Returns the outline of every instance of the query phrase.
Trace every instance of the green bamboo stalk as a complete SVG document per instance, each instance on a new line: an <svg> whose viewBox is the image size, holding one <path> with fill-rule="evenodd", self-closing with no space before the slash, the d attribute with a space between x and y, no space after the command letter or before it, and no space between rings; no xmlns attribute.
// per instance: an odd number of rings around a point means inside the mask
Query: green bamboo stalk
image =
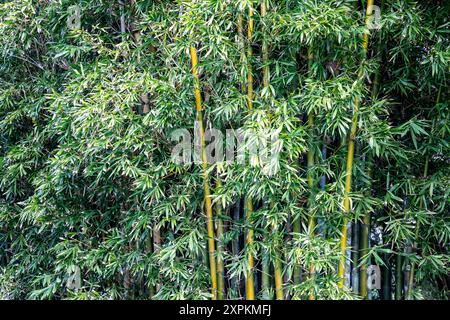
<svg viewBox="0 0 450 320"><path fill-rule="evenodd" d="M262 267L261 274L262 272L261 279L261 288L263 299L268 300L270 299L270 263L268 255L264 255L262 258Z"/></svg>
<svg viewBox="0 0 450 320"><path fill-rule="evenodd" d="M207 169L207 159L205 141L205 136L203 124L202 105L202 101L200 89L200 84L198 72L198 62L197 51L195 47L191 45L190 52L192 68L192 72L194 79L194 91L196 104L197 120L199 127L199 131L201 150L202 165L204 185L204 199L207 223L208 241L208 245L210 268L211 287L212 299L217 301L217 273L216 256L214 236L214 227L213 220L212 203L210 190L209 177Z"/></svg>
<svg viewBox="0 0 450 320"><path fill-rule="evenodd" d="M412 296L414 287L415 263L411 263L411 269L408 281L408 289L407 294L406 296L407 300L412 300ZM420 223L418 220L416 226L415 231L414 242L412 247L413 251L417 249L417 244L419 237L420 227ZM423 174L423 178L426 178L428 175L430 156L428 154L425 161ZM439 104L441 96L442 86L440 86L436 100L436 104ZM423 208L425 207L425 203L421 200L421 207ZM434 127L434 122L431 130L432 132Z"/></svg>
<svg viewBox="0 0 450 320"><path fill-rule="evenodd" d="M382 280L383 281L382 294L383 300L391 300L392 298L391 293L392 295L391 289L391 285L392 275L389 256L388 254L384 254L384 259L383 259L386 265L386 266L383 267Z"/></svg>
<svg viewBox="0 0 450 320"><path fill-rule="evenodd" d="M314 237L315 233L316 223L316 219L314 214L311 209L313 205L314 195L314 181L313 168L315 164L314 157L314 137L313 135L315 118L312 110L308 115L307 125L309 133L309 145L307 155L307 179L310 195L309 193L308 204L309 219L308 224L308 230L310 237ZM308 50L308 71L311 75L312 65L314 57L311 46ZM309 278L313 284L314 283L315 275L315 267L313 263L309 264ZM309 300L315 300L315 296L314 289L312 288L309 296Z"/></svg>
<svg viewBox="0 0 450 320"><path fill-rule="evenodd" d="M276 255L274 261L274 270L275 286L276 300L284 300L284 294L282 286L282 267L277 248L275 248ZM263 69L263 83L264 89L268 90L270 83L270 77L269 54L269 50L266 37L264 34L263 39L262 49ZM261 0L261 17L265 17L267 15L268 5L266 0ZM269 277L268 272L263 279L263 286L269 286L265 283ZM264 267L268 270L268 265ZM272 231L276 233L276 229ZM269 261L267 257L267 262Z"/></svg>
<svg viewBox="0 0 450 320"><path fill-rule="evenodd" d="M247 38L248 43L247 52L247 97L248 109L251 110L253 109L253 96L254 98L253 89L253 80L254 82L253 76L252 65L251 61L253 56L253 51L252 44L254 29L254 18L253 20L254 10L250 4L249 9L248 15Z"/></svg>
<svg viewBox="0 0 450 320"><path fill-rule="evenodd" d="M343 205L344 213L343 211L344 217L341 232L340 246L341 248L341 256L338 269L339 285L340 289L344 287L345 277L345 266L347 246L348 216L350 209L350 202L349 195L351 191L352 177L354 153L354 143L356 136L359 108L361 98L356 96L354 103L354 110L351 129L348 141L348 148L346 166L346 170L345 185ZM368 25L371 14L371 8L374 4L374 0L367 0L366 19L366 26ZM369 35L364 32L363 46L364 56L367 55L369 40ZM363 70L361 67L357 78L360 79L363 77Z"/></svg>
<svg viewBox="0 0 450 320"><path fill-rule="evenodd" d="M263 71L263 85L264 89L268 89L270 79L268 62L269 56L267 40L265 34L264 29L263 34L262 49ZM262 291L268 300L269 299L270 285L270 265L269 256L267 255L263 257L262 280ZM261 18L263 18L267 15L267 11L266 0L261 0L260 11L261 9Z"/></svg>
<svg viewBox="0 0 450 320"><path fill-rule="evenodd" d="M215 207L216 208L217 226L217 266L218 288L218 297L217 295L218 300L223 300L225 296L224 264L223 257L224 248L223 241L224 230L223 221L221 217L222 215L222 207L219 202ZM216 184L217 187L220 188L222 187L222 183L221 179L218 174Z"/></svg>
<svg viewBox="0 0 450 320"><path fill-rule="evenodd" d="M395 285L396 283L395 290L395 300L402 300L403 284L403 279L402 260L402 256L398 253L397 252L396 259L396 272Z"/></svg>
<svg viewBox="0 0 450 320"><path fill-rule="evenodd" d="M361 225L361 247L360 254L361 258L365 257L368 253L369 248L369 244L370 218L370 214L364 214L363 221ZM368 279L367 268L367 264L362 262L360 269L360 296L364 299L368 299L368 288L367 283Z"/></svg>
<svg viewBox="0 0 450 320"><path fill-rule="evenodd" d="M233 256L237 256L239 254L240 250L239 236L235 236L237 237L234 237L231 243ZM237 224L240 219L240 198L237 202L236 200L235 206L233 209L233 223ZM232 288L239 296L240 286L240 282L238 278L236 277L232 283Z"/></svg>
<svg viewBox="0 0 450 320"><path fill-rule="evenodd" d="M363 222L361 226L361 238L360 240L361 244L360 257L365 257L368 253L369 247L370 225L371 217L370 212L365 212L363 218ZM360 269L360 296L364 299L368 299L367 278L368 280L367 269L367 264L362 261ZM381 82L381 65L377 69L375 73L371 96L374 100L378 95L379 90ZM367 162L367 175L369 179L369 183L368 187L370 196L372 194L371 190L372 186L372 174L373 164L372 159L369 155ZM377 47L378 62L381 64L382 61L382 41L380 36ZM383 4L383 0L380 1L380 6L384 5Z"/></svg>
<svg viewBox="0 0 450 320"><path fill-rule="evenodd" d="M359 257L360 254L361 228L359 221L354 221L352 229L352 245L351 243L352 250L351 254L352 268L351 272L352 286L353 292L358 295L360 291L360 271L358 267Z"/></svg>
<svg viewBox="0 0 450 320"><path fill-rule="evenodd" d="M366 257L369 251L369 240L370 232L371 216L369 212L365 212L363 218L361 226L360 251L360 259ZM360 268L360 296L364 299L368 299L368 287L367 280L368 282L367 266L367 262L363 261ZM369 179L368 186L369 190L371 190L372 184L371 185L372 175L372 164L371 157L368 157L367 164L367 175Z"/></svg>
<svg viewBox="0 0 450 320"><path fill-rule="evenodd" d="M268 64L269 62L269 51L268 46L267 39L264 32L263 38L262 49L263 71L263 82L264 88L268 89L269 88L270 76L269 71L270 73L270 68ZM264 18L267 14L267 9L268 9L267 5L266 0L261 0L261 17Z"/></svg>

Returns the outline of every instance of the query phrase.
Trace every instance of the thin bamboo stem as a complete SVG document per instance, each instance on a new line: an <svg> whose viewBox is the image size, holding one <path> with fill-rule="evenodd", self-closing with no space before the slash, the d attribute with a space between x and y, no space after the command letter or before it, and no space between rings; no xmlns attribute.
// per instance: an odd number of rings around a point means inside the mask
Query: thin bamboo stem
<svg viewBox="0 0 450 320"><path fill-rule="evenodd" d="M403 278L402 273L403 275L402 268L402 256L398 253L397 252L396 259L396 270L395 285L396 283L395 292L395 300L401 300L402 298L403 282Z"/></svg>
<svg viewBox="0 0 450 320"><path fill-rule="evenodd" d="M253 77L252 64L251 62L253 54L252 42L253 38L254 26L254 21L253 17L254 13L254 10L252 6L249 7L248 20L247 39L248 43L247 52L247 97L248 109L251 110L253 109Z"/></svg>
<svg viewBox="0 0 450 320"><path fill-rule="evenodd" d="M359 258L360 252L360 248L361 242L360 244L361 232L361 226L359 221L354 221L352 229L353 232L352 237L352 241L351 248L352 246L351 258L352 264L351 277L352 289L355 294L359 294L360 290L360 271L358 267Z"/></svg>
<svg viewBox="0 0 450 320"><path fill-rule="evenodd" d="M254 231L252 227L249 227L248 232L247 230L246 244L249 251L247 259L248 265L248 271L246 275L246 296L247 300L255 300L254 287L254 276L253 272L254 266L254 257L252 253L253 248L252 248L254 240ZM253 205L251 197L247 197L245 201L246 219L247 223L250 223L253 210Z"/></svg>
<svg viewBox="0 0 450 320"><path fill-rule="evenodd" d="M313 204L314 190L314 181L313 168L315 164L314 156L314 139L313 134L315 122L314 114L311 110L308 115L307 125L309 133L309 145L307 155L307 181L309 189L308 207L309 217L308 226L308 230L310 237L314 237L315 233L316 223L316 219L314 214L311 209ZM314 56L311 47L309 47L308 52L308 73L312 75L312 65ZM308 268L309 272L309 278L313 284L314 283L315 275L315 265L311 262ZM315 295L314 288L312 288L309 295L309 300L315 300Z"/></svg>
<svg viewBox="0 0 450 320"><path fill-rule="evenodd" d="M125 40L126 26L125 15L124 10L125 12L125 7L124 0L119 0L120 16L120 30L122 35L122 39L123 41Z"/></svg>
<svg viewBox="0 0 450 320"><path fill-rule="evenodd" d="M269 52L268 45L265 33L264 31L262 47L263 70L263 84L266 89L269 87L270 77L269 56ZM266 2L266 0L262 0L261 3L261 17L264 18L267 14L267 10L268 10Z"/></svg>
<svg viewBox="0 0 450 320"><path fill-rule="evenodd" d="M360 257L364 257L368 254L369 244L370 217L370 214L365 214L363 218L363 222L361 225L361 253ZM367 264L362 262L360 269L360 294L363 299L368 299L368 289L367 282L368 278L367 269Z"/></svg>
<svg viewBox="0 0 450 320"><path fill-rule="evenodd" d="M282 274L282 266L280 257L277 248L275 248L276 255L274 261L273 260L274 266L275 290L276 298L278 300L284 300L284 294L282 286L283 285ZM268 90L270 83L270 77L269 54L269 50L267 40L264 32L262 49L263 69L263 85L266 90ZM268 7L266 0L261 0L261 17L263 18L267 15ZM272 230L275 232L277 230Z"/></svg>
<svg viewBox="0 0 450 320"><path fill-rule="evenodd" d="M274 266L275 286L276 300L284 300L283 282L282 271L282 263L279 252L277 252L277 254L274 260Z"/></svg>
<svg viewBox="0 0 450 320"><path fill-rule="evenodd" d="M353 165L355 142L358 121L359 107L361 99L360 97L356 97L354 103L354 110L351 129L348 141L348 148L346 166L345 188L344 192L343 209L344 218L341 230L341 235L340 244L341 254L338 271L339 283L339 288L343 288L345 280L345 268L347 244L348 219L348 215L350 211L350 200L349 195L351 191ZM370 16L372 15L371 9L374 3L374 0L367 0L366 19L366 25L368 25ZM363 39L364 56L367 56L368 45L369 43L369 35L364 32ZM363 69L360 68L358 79L361 79L363 75Z"/></svg>
<svg viewBox="0 0 450 320"><path fill-rule="evenodd" d="M263 297L263 299L268 300L270 299L270 263L268 255L266 255L262 257L262 267L261 274L262 272L261 279L262 277L261 285L261 289Z"/></svg>
<svg viewBox="0 0 450 320"><path fill-rule="evenodd" d="M212 209L212 204L208 173L207 168L207 159L206 152L202 110L202 102L199 77L198 72L198 62L197 51L195 47L191 46L190 48L190 52L192 68L192 72L194 79L194 92L196 105L197 119L199 127L199 131L201 150L202 165L204 185L204 199L207 223L208 245L210 267L211 287L212 299L217 301L217 290L218 286L217 281L217 275L216 258L214 234L213 214Z"/></svg>
<svg viewBox="0 0 450 320"><path fill-rule="evenodd" d="M411 300L413 292L414 286L415 264L411 262L411 269L408 281L407 300ZM417 244L419 237L420 227L420 223L418 220L416 226L415 231L414 242L412 247L413 251L417 249ZM428 155L427 155L425 161L423 174L423 178L426 178L428 175L430 156ZM442 86L440 86L436 100L436 104L439 104L441 96L442 88ZM425 207L425 203L422 200L421 205L422 209L423 208ZM433 131L434 123L433 124L431 131Z"/></svg>
<svg viewBox="0 0 450 320"><path fill-rule="evenodd" d="M218 300L223 300L225 295L224 263L223 258L224 247L223 242L224 229L223 222L222 217L221 219L222 213L222 208L219 202L216 206L217 228L217 266L218 288ZM219 189L222 185L221 177L217 176L216 184Z"/></svg>
<svg viewBox="0 0 450 320"><path fill-rule="evenodd" d="M268 66L269 54L267 40L265 34L265 30L263 30L262 50L263 70L263 86L266 90L269 86L269 64ZM269 298L270 286L270 264L269 257L268 255L263 258L262 283L262 290L264 294ZM267 11L266 0L261 0L260 10L261 12L261 18L263 18L267 15Z"/></svg>
<svg viewBox="0 0 450 320"><path fill-rule="evenodd" d="M247 300L255 300L254 287L254 277L253 273L254 265L254 258L252 252L252 246L254 239L254 232L250 224L253 211L253 201L251 197L246 197L245 203L246 213L246 221L249 228L246 239L246 244L249 251L247 259L248 265L248 269L246 277L246 296ZM247 96L248 110L253 110L253 79L252 66L251 61L253 53L252 47L252 43L254 28L254 23L253 19L254 11L253 7L250 4L248 15L248 23L247 38L248 42L247 55Z"/></svg>
<svg viewBox="0 0 450 320"><path fill-rule="evenodd" d="M383 283L382 290L382 299L385 300L390 300L392 299L391 292L391 281L392 275L389 256L390 255L386 254L384 256L384 261L386 265L386 266L383 267L382 279Z"/></svg>
<svg viewBox="0 0 450 320"><path fill-rule="evenodd" d="M365 212L363 218L363 222L361 226L361 240L360 238L361 246L361 250L360 258L365 257L368 253L369 248L370 226L371 217L370 212ZM380 64L375 73L371 95L372 99L376 99L377 98L381 83L381 74L382 52L382 42L380 37L378 42L377 49L378 60ZM368 299L368 293L367 282L368 278L367 271L367 264L363 261L360 268L360 296L364 299ZM370 155L367 164L367 170L369 181L369 195L372 195L371 189L372 185L372 171L373 163ZM383 0L379 1L381 6L383 5Z"/></svg>
<svg viewBox="0 0 450 320"><path fill-rule="evenodd" d="M370 231L371 217L370 212L365 212L363 218L361 226L360 251L360 257L363 258L367 256L369 249L369 241ZM367 268L367 263L363 262L360 268L360 296L364 299L368 299L368 285L367 283L368 279ZM369 179L368 188L371 190L372 186L372 160L370 156L367 161L367 175ZM370 190L368 195L372 195Z"/></svg>
<svg viewBox="0 0 450 320"><path fill-rule="evenodd" d="M240 199L238 199L235 204L235 206L233 209L233 223L237 225L240 219L240 207L241 207L240 203ZM238 235L233 238L231 245L232 247L232 252L235 257L239 254L240 250L239 235ZM232 283L232 288L239 296L240 286L240 282L238 278L236 277Z"/></svg>
<svg viewBox="0 0 450 320"><path fill-rule="evenodd" d="M245 47L245 43L243 27L244 20L243 18L243 14L239 11L237 24L238 40L238 46L241 53L241 57L240 58L242 63L244 63L246 59ZM246 92L246 88L245 81L242 81L242 83L240 83L241 88L244 94Z"/></svg>

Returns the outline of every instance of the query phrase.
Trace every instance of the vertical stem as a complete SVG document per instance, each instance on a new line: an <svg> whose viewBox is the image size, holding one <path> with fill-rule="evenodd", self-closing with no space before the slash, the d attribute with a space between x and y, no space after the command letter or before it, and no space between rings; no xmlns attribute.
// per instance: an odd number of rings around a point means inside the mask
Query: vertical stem
<svg viewBox="0 0 450 320"><path fill-rule="evenodd" d="M280 254L277 250L277 254L274 260L274 268L275 282L275 286L276 300L284 300L283 284L282 271L282 266L281 261Z"/></svg>
<svg viewBox="0 0 450 320"><path fill-rule="evenodd" d="M361 258L365 257L368 253L369 245L369 241L370 219L370 214L365 214L363 218L363 222L361 225ZM360 270L360 294L363 299L368 299L368 289L367 282L368 278L367 269L367 263L362 263Z"/></svg>
<svg viewBox="0 0 450 320"><path fill-rule="evenodd" d="M217 228L217 266L218 288L218 300L224 300L225 290L224 271L223 252L224 252L223 237L224 232L223 221L221 217L222 213L222 207L219 202L216 206ZM221 177L217 176L217 186L219 189L222 185Z"/></svg>
<svg viewBox="0 0 450 320"><path fill-rule="evenodd" d="M160 228L155 224L153 227L152 231L153 235L153 252L154 254L158 254L160 250L161 244L161 237ZM161 284L162 283L158 283L156 284L155 293L156 293L160 290Z"/></svg>
<svg viewBox="0 0 450 320"><path fill-rule="evenodd" d="M124 0L119 0L120 14L120 29L122 36L122 40L124 40L124 36L126 32L126 23L125 19L124 6L125 8Z"/></svg>
<svg viewBox="0 0 450 320"><path fill-rule="evenodd" d="M369 248L370 226L370 221L371 219L370 212L366 212L363 218L363 222L361 226L361 257L367 256ZM376 69L373 84L371 95L372 99L375 99L378 95L380 87L381 77L382 49L382 40L380 35L377 46L377 59L380 64L380 66ZM367 269L367 264L362 262L360 270L360 294L363 299L368 299L367 278L368 280ZM367 166L367 170L369 181L369 195L372 195L371 186L372 188L372 168L373 164L372 159L369 155L368 157ZM382 0L380 2L380 6L382 6L384 1Z"/></svg>
<svg viewBox="0 0 450 320"><path fill-rule="evenodd" d="M225 290L225 279L223 257L224 246L223 245L223 233L224 235L223 226L223 221L221 217L222 215L222 207L219 202L216 206L217 228L217 278L218 276L217 283L217 300L224 300ZM217 178L217 187L222 187L222 181L218 175Z"/></svg>
<svg viewBox="0 0 450 320"><path fill-rule="evenodd" d="M383 282L382 293L383 300L390 300L392 299L391 294L391 285L392 275L389 256L390 255L386 254L384 256L384 261L386 265L383 268L382 278Z"/></svg>
<svg viewBox="0 0 450 320"><path fill-rule="evenodd" d="M249 248L248 258L248 269L246 277L246 296L247 300L254 300L254 277L253 273L254 265L254 259L253 255L251 251L253 250L252 246L253 242L254 232L250 224L253 211L253 205L251 197L246 197L245 201L246 217L246 221L249 228L246 239L247 248ZM249 7L249 17L247 35L248 41L247 66L248 70L247 79L247 95L248 109L251 110L253 109L253 79L252 66L251 61L253 53L252 48L252 42L254 26L253 18L254 10L251 4Z"/></svg>
<svg viewBox="0 0 450 320"><path fill-rule="evenodd" d="M370 212L365 212L363 218L363 220L361 225L360 254L361 259L365 257L368 253L369 249L369 241L370 231L371 217ZM368 287L367 282L368 278L367 269L367 263L361 263L360 272L360 294L363 299L368 299ZM369 191L369 195L371 195L372 182L372 158L368 155L367 164L367 175L369 179L368 186Z"/></svg>
<svg viewBox="0 0 450 320"><path fill-rule="evenodd" d="M263 26L262 56L263 66L263 85L266 90L269 86L269 67L268 63L269 55L267 40L265 35L265 31ZM268 255L263 258L262 283L262 288L263 294L269 296L270 286L270 264L269 257ZM261 4L260 8L261 12L261 18L263 19L267 15L267 11L266 0L261 0Z"/></svg>
<svg viewBox="0 0 450 320"><path fill-rule="evenodd" d="M233 209L233 221L236 226L240 218L240 199L238 199L235 204L235 206ZM240 251L239 239L239 235L235 236L237 237L234 237L231 244L232 248L232 252L234 256L238 255ZM236 277L232 284L234 289L238 295L240 295L239 291L240 291L239 279L237 278Z"/></svg>
<svg viewBox="0 0 450 320"><path fill-rule="evenodd" d="M269 257L270 256L266 255L262 257L262 271L261 269L262 275L262 280L261 289L263 297L263 299L268 300L270 299L270 264Z"/></svg>
<svg viewBox="0 0 450 320"><path fill-rule="evenodd" d="M262 54L263 64L263 82L264 88L268 88L269 86L270 79L269 68L270 68L268 64L269 62L269 52L267 40L265 32L263 32ZM261 3L261 17L264 18L267 14L267 9L266 0L262 0Z"/></svg>
<svg viewBox="0 0 450 320"><path fill-rule="evenodd" d="M211 195L210 191L209 178L207 168L207 161L204 131L202 109L202 101L200 89L200 84L198 72L198 63L197 50L192 45L190 48L190 52L192 68L192 72L194 79L194 92L196 104L197 120L199 127L199 132L201 148L202 165L204 185L204 199L207 223L208 243L209 256L212 297L213 300L217 300L217 273L215 251L214 230Z"/></svg>
<svg viewBox="0 0 450 320"><path fill-rule="evenodd" d="M359 258L360 250L359 251L360 245L360 241L361 227L359 221L355 221L353 225L352 246L351 244L352 251L352 255L351 259L352 263L352 268L351 272L352 278L352 288L354 293L357 294L359 293L360 285L360 273L358 267Z"/></svg>
<svg viewBox="0 0 450 320"><path fill-rule="evenodd" d="M254 277L253 273L254 265L253 249L254 231L252 227L250 226L247 232L246 243L247 247L250 251L247 258L248 264L248 271L246 277L246 296L247 300L254 300ZM247 197L245 200L246 218L247 223L250 223L251 219L251 216L253 212L253 205L251 197Z"/></svg>
<svg viewBox="0 0 450 320"><path fill-rule="evenodd" d="M401 300L402 298L403 280L402 273L403 275L402 268L402 258L400 254L397 254L396 257L396 276L395 281L396 285L395 290L395 300Z"/></svg>
<svg viewBox="0 0 450 320"><path fill-rule="evenodd" d="M251 62L253 54L252 43L254 27L254 21L253 17L254 11L253 7L250 4L249 9L249 14L248 12L249 17L247 35L248 44L247 53L247 97L248 109L251 110L253 109L253 77L252 64Z"/></svg>
<svg viewBox="0 0 450 320"><path fill-rule="evenodd" d="M354 144L356 136L359 108L361 98L356 96L354 103L354 109L351 129L348 141L348 148L346 166L345 186L343 203L344 217L341 230L341 238L340 240L341 256L338 270L339 284L340 289L344 287L344 281L347 244L348 215L350 211L350 201L349 196L351 189L353 165L354 153ZM370 17L372 13L370 9L374 4L374 0L367 0L366 21L366 25L368 25ZM364 56L366 56L369 42L369 37L367 33L364 33L363 38L363 46ZM363 76L363 70L361 67L357 78L361 79Z"/></svg>
<svg viewBox="0 0 450 320"><path fill-rule="evenodd" d="M239 50L241 53L241 62L244 63L246 59L245 46L244 34L243 27L243 14L239 11L238 18L237 26L238 38L238 46ZM240 84L242 90L245 94L246 90L245 81L243 81Z"/></svg>
<svg viewBox="0 0 450 320"><path fill-rule="evenodd" d="M147 254L150 254L154 252L153 247L153 242L150 233L146 240L146 246ZM149 299L152 300L154 295L155 295L156 288L152 285L150 285L147 289Z"/></svg>
<svg viewBox="0 0 450 320"><path fill-rule="evenodd" d="M415 268L415 264L411 262L411 269L410 274L408 279L408 283L407 300L411 300L412 298L414 283ZM420 225L419 221L417 221L415 231L414 242L412 248L415 251L417 248L417 243L419 239ZM426 178L428 176L429 164L430 157L431 156L427 155L425 161L423 174L423 178ZM436 104L439 104L441 96L442 86L440 86L439 89L436 101ZM421 200L421 207L423 208L425 207L425 203ZM433 132L434 126L434 122L431 129L431 132Z"/></svg>
<svg viewBox="0 0 450 320"><path fill-rule="evenodd" d="M277 244L275 249L274 268L275 288L276 300L284 300L284 294L282 286L283 285L282 272L282 266L281 261L278 250L278 246ZM270 77L269 54L269 50L266 35L264 31L262 48L263 70L263 84L265 89L268 90L270 83ZM261 17L263 18L267 15L268 5L266 0L261 0ZM276 228L274 228L273 233L277 232Z"/></svg>
<svg viewBox="0 0 450 320"><path fill-rule="evenodd" d="M314 200L314 181L313 168L315 164L314 157L314 134L313 136L315 118L312 110L308 115L307 125L309 133L309 145L307 155L307 181L309 189L308 210L309 213L308 230L310 237L313 238L315 234L316 221L312 208ZM312 74L313 52L311 46L308 49L308 72ZM315 275L315 268L312 262L309 266L309 277L312 283L314 283ZM314 288L311 288L309 300L315 300Z"/></svg>

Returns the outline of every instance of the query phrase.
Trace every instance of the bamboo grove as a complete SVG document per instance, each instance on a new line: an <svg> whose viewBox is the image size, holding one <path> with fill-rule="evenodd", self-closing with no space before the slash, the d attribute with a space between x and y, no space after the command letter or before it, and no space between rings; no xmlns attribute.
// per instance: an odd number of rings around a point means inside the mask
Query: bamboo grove
<svg viewBox="0 0 450 320"><path fill-rule="evenodd" d="M200 0L180 1L158 0L56 0L9 0L0 2L0 295L2 299L293 299L390 299L449 299L449 140L450 2L399 0ZM277 136L278 161L268 163L247 154L248 162L209 161L207 153L211 140L206 131L212 128L249 130L255 134L243 143L245 148ZM179 128L199 135L200 161L175 164L171 156L175 144L170 134Z"/></svg>

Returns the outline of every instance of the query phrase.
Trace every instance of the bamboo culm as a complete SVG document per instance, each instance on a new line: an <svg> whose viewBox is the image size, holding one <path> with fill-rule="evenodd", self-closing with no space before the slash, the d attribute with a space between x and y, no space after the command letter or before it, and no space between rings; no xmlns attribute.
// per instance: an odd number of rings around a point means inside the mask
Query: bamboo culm
<svg viewBox="0 0 450 320"><path fill-rule="evenodd" d="M255 300L254 285L254 257L252 252L253 248L254 234L251 224L253 209L253 199L248 195L245 200L246 221L248 228L246 240L247 249L249 250L247 259L248 267L246 278L246 300ZM253 53L252 47L252 43L254 28L254 19L253 21L254 9L250 4L249 8L248 19L249 19L248 23L247 38L248 42L247 55L247 97L248 109L250 112L253 108L253 74L251 61Z"/></svg>
<svg viewBox="0 0 450 320"><path fill-rule="evenodd" d="M340 288L344 288L345 278L345 269L347 245L348 217L350 210L350 200L349 196L351 191L352 177L355 142L358 120L359 107L361 99L361 97L356 97L354 103L353 118L348 140L348 146L345 176L345 185L343 205L343 214L344 214L341 231L341 237L340 242L341 254L338 271L339 283ZM372 15L371 9L374 3L374 0L367 0L366 19L366 26L368 25L370 16ZM363 45L364 57L366 57L369 43L369 35L364 32L363 39ZM361 67L358 76L358 80L361 81L364 72Z"/></svg>
<svg viewBox="0 0 450 320"><path fill-rule="evenodd" d="M198 72L198 62L197 51L195 47L191 46L190 51L193 79L194 77L194 92L196 105L197 119L201 149L201 155L203 175L204 185L204 201L207 224L208 243L209 261L210 267L211 289L212 299L217 301L217 290L218 286L217 281L217 271L215 245L214 227L211 196L209 178L207 167L207 160L205 142L205 137L203 123L202 106L202 102L199 77Z"/></svg>
<svg viewBox="0 0 450 320"><path fill-rule="evenodd" d="M216 211L217 231L217 263L218 291L217 296L218 300L223 300L225 296L224 264L223 257L224 248L223 241L224 230L223 221L221 217L222 215L222 207L220 203L215 204ZM219 189L222 185L221 178L217 176L216 185Z"/></svg>

